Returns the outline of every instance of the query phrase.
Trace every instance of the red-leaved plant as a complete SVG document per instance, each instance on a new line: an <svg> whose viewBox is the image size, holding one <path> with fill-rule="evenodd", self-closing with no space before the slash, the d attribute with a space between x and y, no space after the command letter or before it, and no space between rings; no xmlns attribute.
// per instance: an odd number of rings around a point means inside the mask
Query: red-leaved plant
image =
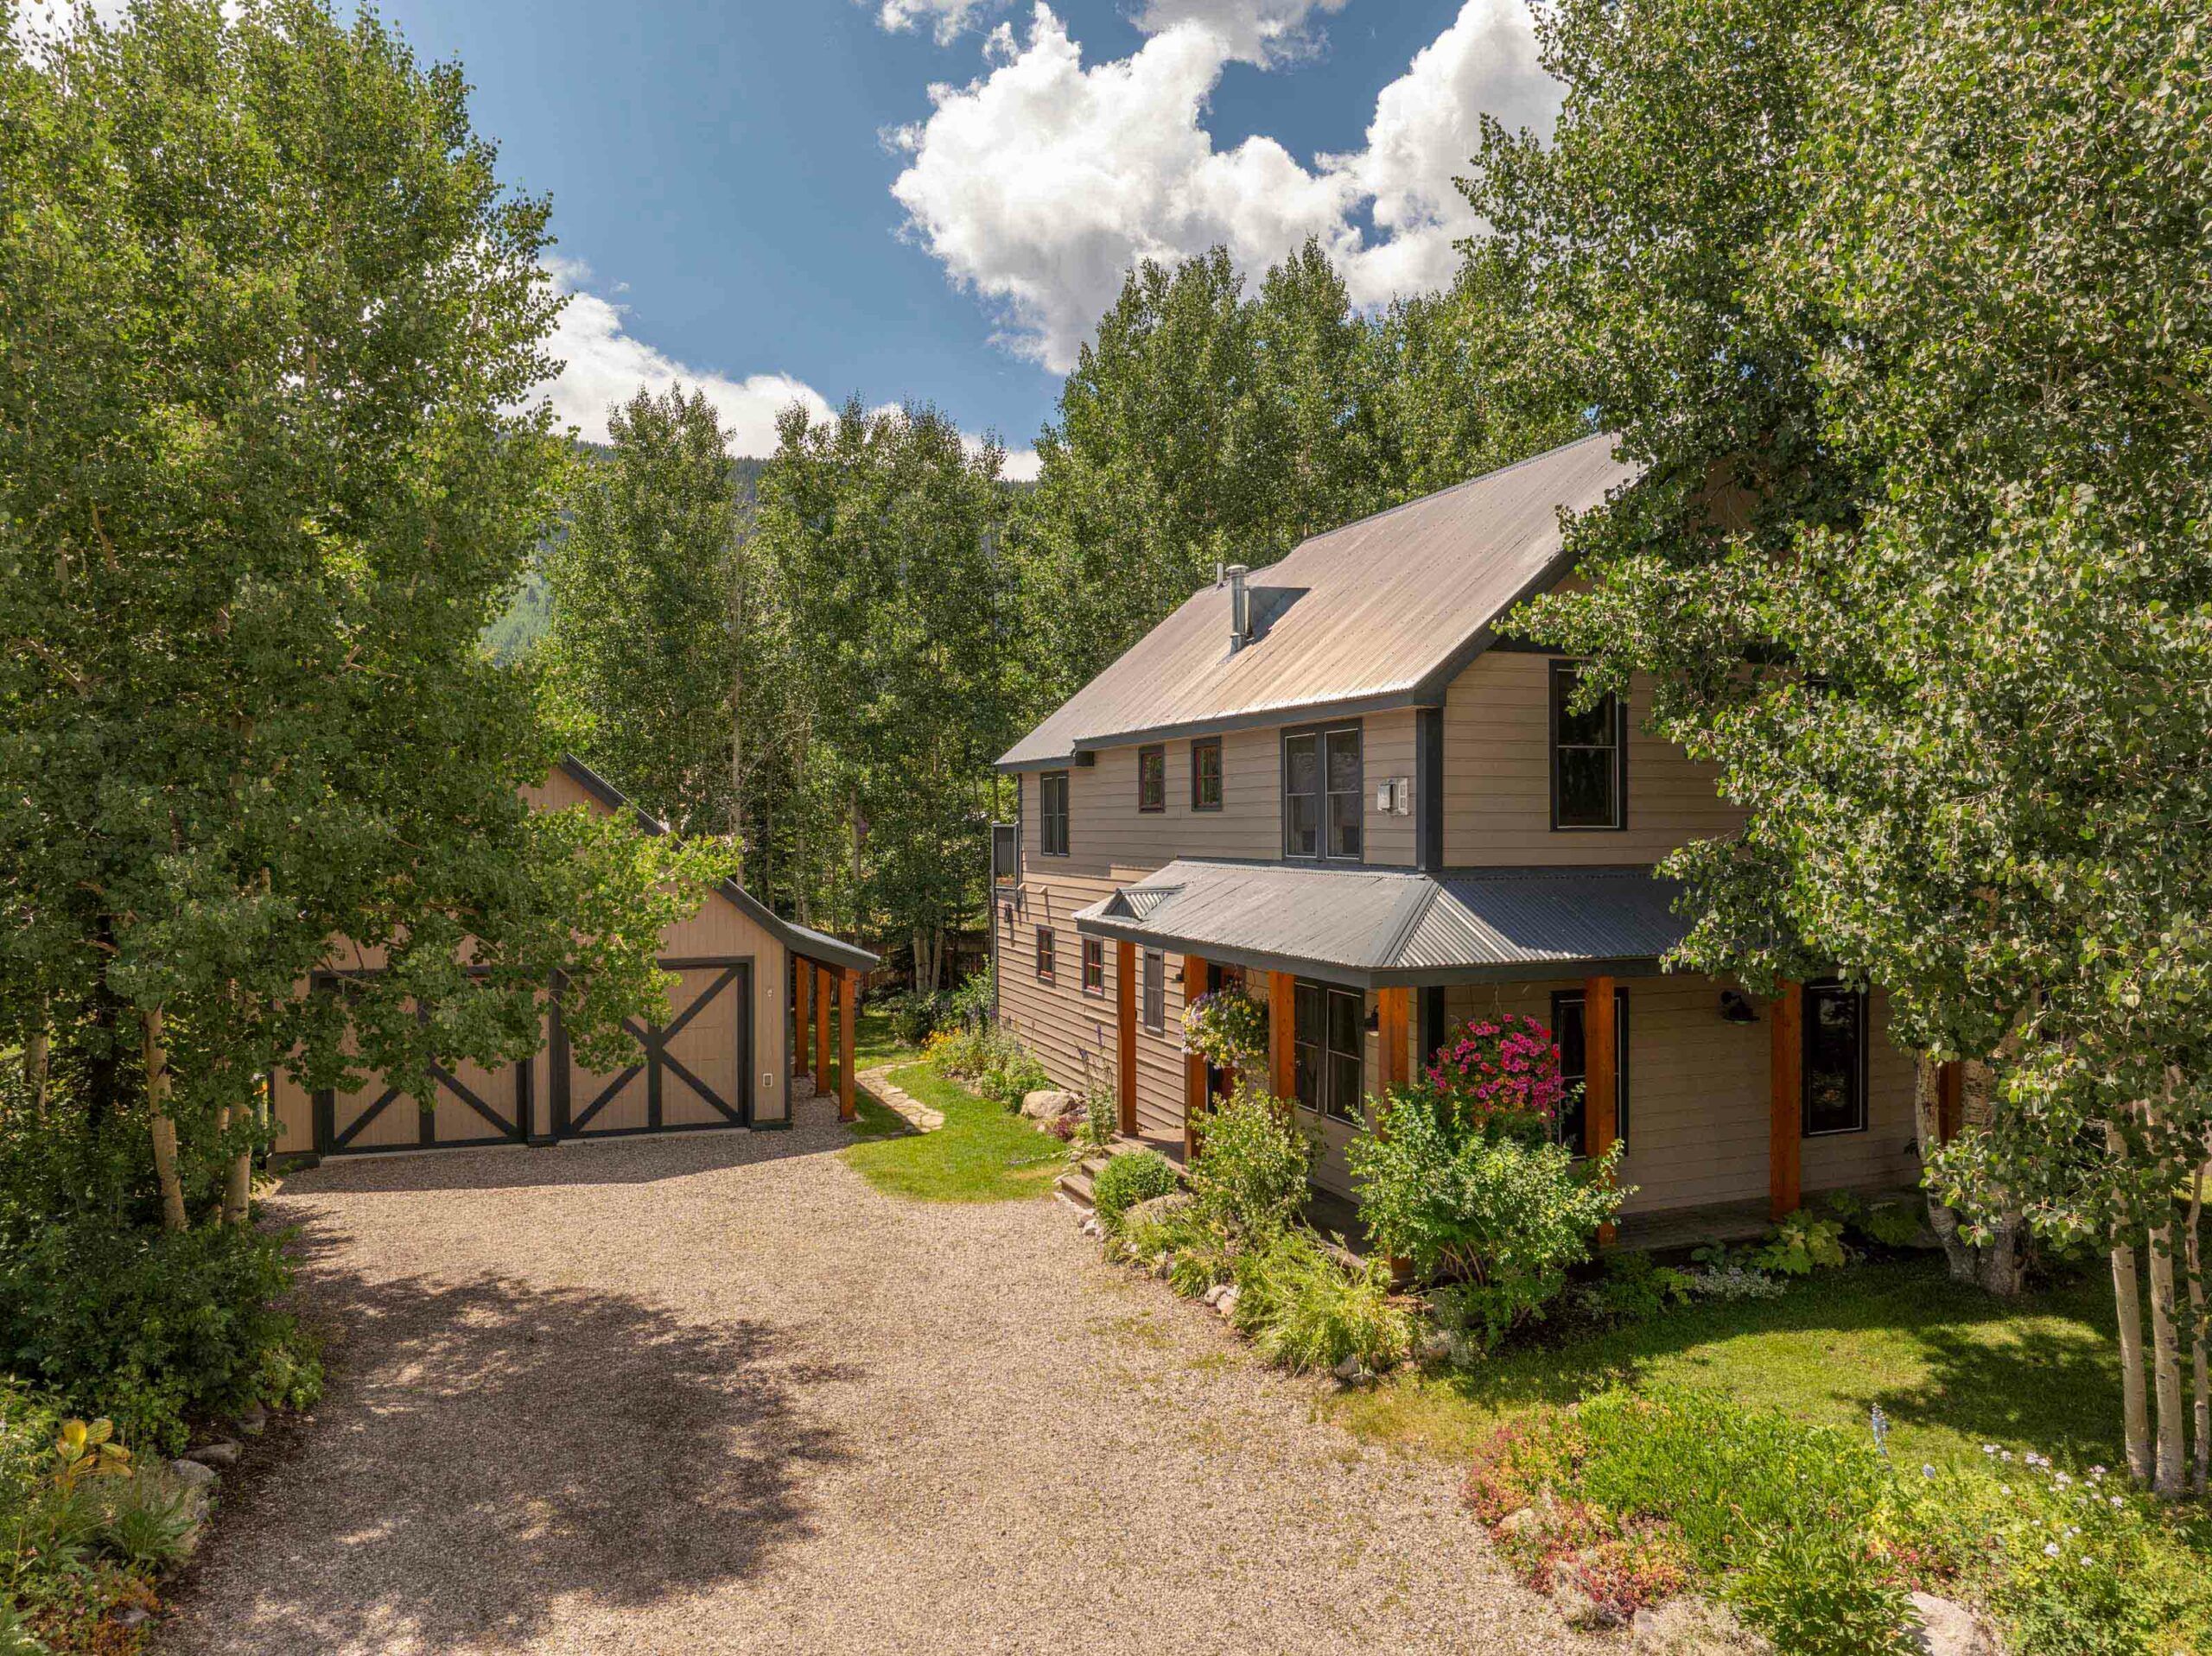
<svg viewBox="0 0 2212 1656"><path fill-rule="evenodd" d="M1549 1124L1555 1120L1566 1096L1559 1049L1549 1029L1536 1020L1515 1012L1504 1012L1470 1018L1437 1049L1426 1072L1430 1083L1468 1120L1478 1123L1498 1117L1532 1116Z"/></svg>

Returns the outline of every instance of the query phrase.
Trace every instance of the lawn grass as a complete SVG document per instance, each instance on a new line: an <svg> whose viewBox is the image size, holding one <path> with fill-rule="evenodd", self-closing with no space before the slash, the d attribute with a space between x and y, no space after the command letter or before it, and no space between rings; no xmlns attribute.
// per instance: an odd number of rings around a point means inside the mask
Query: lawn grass
<svg viewBox="0 0 2212 1656"><path fill-rule="evenodd" d="M870 1130L871 1111L899 1121L894 1114L862 1096L861 1140L841 1153L879 1191L914 1199L954 1202L994 1202L1039 1196L1046 1192L1066 1162L1065 1146L1034 1129L1026 1120L941 1076L929 1065L916 1062L892 1070L889 1079L917 1100L944 1114L944 1126L928 1133L879 1134Z"/></svg>
<svg viewBox="0 0 2212 1656"><path fill-rule="evenodd" d="M1938 1259L1920 1258L1859 1266L1796 1282L1783 1299L1724 1304L1706 1301L1619 1330L1521 1346L1470 1370L1403 1371L1370 1393L1347 1393L1330 1405L1345 1425L1374 1440L1459 1458L1497 1425L1536 1406L1567 1403L1606 1384L1689 1384L1723 1390L1750 1405L1780 1409L1808 1422L1864 1431L1877 1404L1891 1421L1891 1452L1904 1464L1980 1462L1982 1443L2050 1453L2080 1464L2121 1465L2120 1388L2110 1284L2094 1271L2007 1304L1950 1282Z"/></svg>

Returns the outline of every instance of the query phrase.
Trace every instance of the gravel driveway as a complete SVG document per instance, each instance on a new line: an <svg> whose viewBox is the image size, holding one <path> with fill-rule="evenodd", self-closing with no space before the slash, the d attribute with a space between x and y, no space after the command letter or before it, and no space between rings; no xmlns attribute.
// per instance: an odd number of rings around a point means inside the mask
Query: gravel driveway
<svg viewBox="0 0 2212 1656"><path fill-rule="evenodd" d="M1210 1314L1099 1259L1056 1202L938 1207L879 1196L831 1153L848 1140L830 1102L810 1103L788 1133L715 1133L328 1164L289 1179L273 1209L303 1228L304 1298L334 1329L329 1393L292 1444L257 1450L156 1648L162 1653L645 1652L1572 1652L1585 1646L1491 1562L1446 1467L1370 1450L1313 1416L1318 1385L1264 1373Z"/></svg>

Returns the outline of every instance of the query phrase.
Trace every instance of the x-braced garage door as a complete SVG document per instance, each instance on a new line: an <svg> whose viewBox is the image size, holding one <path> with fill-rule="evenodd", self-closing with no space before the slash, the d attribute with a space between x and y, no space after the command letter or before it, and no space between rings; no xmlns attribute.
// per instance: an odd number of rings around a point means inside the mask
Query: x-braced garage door
<svg viewBox="0 0 2212 1656"><path fill-rule="evenodd" d="M314 1148L322 1155L527 1142L660 1131L750 1126L753 1103L751 961L747 959L686 959L658 962L678 979L671 990L671 1018L665 1026L626 1025L639 1046L639 1061L616 1072L593 1073L575 1063L556 1009L550 1015L549 1098L534 1098L531 1063L490 1069L468 1062L432 1068L432 1107L426 1109L376 1075L353 1091L322 1089L314 1098ZM318 981L342 988L342 979L334 975Z"/></svg>
<svg viewBox="0 0 2212 1656"><path fill-rule="evenodd" d="M576 1063L556 1012L551 1037L551 1133L557 1138L610 1136L620 1133L749 1126L752 1114L751 962L744 959L665 960L659 964L679 979L671 991L671 1019L661 1029L628 1024L641 1049L640 1060L616 1072L594 1073Z"/></svg>

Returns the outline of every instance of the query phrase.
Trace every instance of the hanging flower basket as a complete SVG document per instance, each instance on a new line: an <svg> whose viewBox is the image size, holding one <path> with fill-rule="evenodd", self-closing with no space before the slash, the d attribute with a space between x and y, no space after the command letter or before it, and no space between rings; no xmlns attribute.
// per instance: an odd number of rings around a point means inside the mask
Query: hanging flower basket
<svg viewBox="0 0 2212 1656"><path fill-rule="evenodd" d="M1477 1017L1462 1025L1435 1050L1426 1073L1439 1094L1471 1124L1509 1116L1535 1117L1548 1125L1554 1122L1567 1096L1559 1049L1549 1028L1532 1018L1510 1012Z"/></svg>
<svg viewBox="0 0 2212 1656"><path fill-rule="evenodd" d="M1263 1064L1268 1052L1268 1023L1267 1010L1237 989L1227 988L1194 998L1185 1008L1183 1019L1185 1052L1198 1056L1217 1067L1230 1069L1250 1069Z"/></svg>

